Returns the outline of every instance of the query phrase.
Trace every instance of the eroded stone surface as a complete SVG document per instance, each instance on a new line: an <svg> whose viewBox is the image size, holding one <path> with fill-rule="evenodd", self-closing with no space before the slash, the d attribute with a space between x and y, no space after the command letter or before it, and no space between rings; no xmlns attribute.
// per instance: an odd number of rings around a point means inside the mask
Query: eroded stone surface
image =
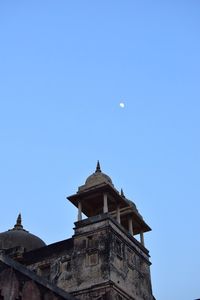
<svg viewBox="0 0 200 300"><path fill-rule="evenodd" d="M59 287L67 291L82 300L93 299L116 299L123 300L127 299L144 300L153 300L151 285L150 272L150 266L148 250L144 247L133 237L127 234L117 222L108 215L103 215L100 217L94 218L90 218L85 221L77 222L71 248L62 249L62 251L49 252L49 256L46 256L44 260L39 260L33 263L29 262L29 268L38 274L47 278Z"/></svg>

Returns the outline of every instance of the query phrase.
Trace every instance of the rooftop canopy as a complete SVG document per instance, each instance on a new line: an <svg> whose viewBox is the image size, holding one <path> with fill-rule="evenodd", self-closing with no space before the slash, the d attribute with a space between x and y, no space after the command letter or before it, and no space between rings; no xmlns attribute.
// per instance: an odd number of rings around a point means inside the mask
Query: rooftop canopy
<svg viewBox="0 0 200 300"><path fill-rule="evenodd" d="M121 193L115 188L110 177L101 171L100 164L98 160L95 172L93 173L86 179L85 184L79 187L77 193L66 198L75 205L79 210L79 215L78 220L81 221L81 212L85 214L88 217L90 217L104 213L109 213L120 222L123 227L130 231L130 223L129 219L132 218L132 228L131 232L134 234L151 230L149 226L145 223L142 217L139 213L134 203L126 198L122 190L121 189Z"/></svg>

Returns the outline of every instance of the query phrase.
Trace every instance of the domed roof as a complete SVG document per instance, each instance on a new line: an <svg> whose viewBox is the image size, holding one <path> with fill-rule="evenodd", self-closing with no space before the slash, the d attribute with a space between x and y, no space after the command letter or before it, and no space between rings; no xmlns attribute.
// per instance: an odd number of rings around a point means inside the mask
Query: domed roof
<svg viewBox="0 0 200 300"><path fill-rule="evenodd" d="M135 212L139 215L140 215L136 206L134 202L126 198L124 194L123 189L121 189L121 195L124 199L125 197L125 199Z"/></svg>
<svg viewBox="0 0 200 300"><path fill-rule="evenodd" d="M100 164L98 160L97 164L96 171L86 179L85 186L83 187L87 188L104 183L108 183L112 185L113 186L114 186L110 177L102 172L101 171Z"/></svg>
<svg viewBox="0 0 200 300"><path fill-rule="evenodd" d="M25 230L22 225L21 222L21 214L19 214L16 224L13 229L0 233L0 249L7 249L16 247L20 246L25 248L26 251L30 251L41 247L46 246L46 245L41 239Z"/></svg>

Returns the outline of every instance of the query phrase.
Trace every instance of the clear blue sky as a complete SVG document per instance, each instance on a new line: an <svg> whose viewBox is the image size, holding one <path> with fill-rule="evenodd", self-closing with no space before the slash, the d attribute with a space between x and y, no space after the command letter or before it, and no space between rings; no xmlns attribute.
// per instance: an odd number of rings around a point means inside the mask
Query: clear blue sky
<svg viewBox="0 0 200 300"><path fill-rule="evenodd" d="M153 289L157 300L186 300L200 297L199 271L200 267L200 239L199 235L200 193L199 187L200 167L200 4L198 0L178 1L103 1L65 1L37 0L31 1L1 0L0 5L0 195L1 202L0 221L0 231L5 231L14 225L18 212L22 213L24 227L49 243L70 237L73 233L73 223L76 219L77 211L64 197L75 193L77 189L94 170L98 158L101 163L102 170L110 175L117 189L123 187L125 195L135 202L140 212L153 230L145 235L146 245L150 252L153 265L151 269ZM125 109L120 108L119 103L122 99L125 103Z"/></svg>

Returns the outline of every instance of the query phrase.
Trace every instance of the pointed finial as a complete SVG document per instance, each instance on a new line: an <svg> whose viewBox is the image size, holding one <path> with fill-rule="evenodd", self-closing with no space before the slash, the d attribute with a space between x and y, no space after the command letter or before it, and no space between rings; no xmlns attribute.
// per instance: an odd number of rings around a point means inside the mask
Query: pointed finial
<svg viewBox="0 0 200 300"><path fill-rule="evenodd" d="M97 161L96 172L101 172L101 170L99 160Z"/></svg>
<svg viewBox="0 0 200 300"><path fill-rule="evenodd" d="M20 212L17 218L16 223L14 227L16 229L22 229L23 227L21 223L22 223L21 213Z"/></svg>
<svg viewBox="0 0 200 300"><path fill-rule="evenodd" d="M17 220L17 225L21 225L21 221L22 221L21 217L21 213L19 213Z"/></svg>
<svg viewBox="0 0 200 300"><path fill-rule="evenodd" d="M125 198L125 197L122 187L121 190L121 196Z"/></svg>

